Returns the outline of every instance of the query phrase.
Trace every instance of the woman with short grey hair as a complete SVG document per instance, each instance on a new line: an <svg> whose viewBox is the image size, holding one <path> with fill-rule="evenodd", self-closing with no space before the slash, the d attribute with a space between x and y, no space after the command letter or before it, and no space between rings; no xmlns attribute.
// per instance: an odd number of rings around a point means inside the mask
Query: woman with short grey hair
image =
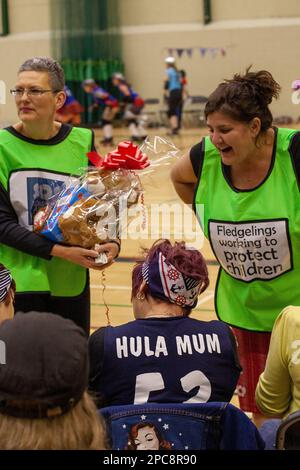
<svg viewBox="0 0 300 470"><path fill-rule="evenodd" d="M19 68L16 84L11 92L15 99L19 122L0 131L0 259L11 271L17 285L15 310L25 312L32 310L56 313L73 320L89 334L90 316L90 297L88 268L101 270L110 265L119 252L119 242L114 240L101 246L98 251L86 249L76 246L65 246L44 238L33 232L33 220L39 209L47 205L48 199L58 193L69 176L78 174L79 169L88 165L87 153L94 148L93 133L90 129L73 128L69 125L55 121L56 111L62 107L66 98L64 90L64 73L59 63L48 57L35 57L25 61ZM99 266L95 261L100 252L106 252L109 263Z"/></svg>

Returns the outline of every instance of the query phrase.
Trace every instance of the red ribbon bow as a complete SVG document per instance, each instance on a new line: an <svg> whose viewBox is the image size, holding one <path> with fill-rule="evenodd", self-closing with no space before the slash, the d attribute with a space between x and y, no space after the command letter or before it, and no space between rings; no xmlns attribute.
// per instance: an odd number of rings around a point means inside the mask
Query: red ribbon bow
<svg viewBox="0 0 300 470"><path fill-rule="evenodd" d="M104 158L95 151L87 153L89 160L94 166L99 167L103 167L108 169L112 169L124 168L132 170L144 169L150 165L147 155L143 154L137 145L134 144L130 141L124 141L119 143L117 149L113 151L108 153Z"/></svg>

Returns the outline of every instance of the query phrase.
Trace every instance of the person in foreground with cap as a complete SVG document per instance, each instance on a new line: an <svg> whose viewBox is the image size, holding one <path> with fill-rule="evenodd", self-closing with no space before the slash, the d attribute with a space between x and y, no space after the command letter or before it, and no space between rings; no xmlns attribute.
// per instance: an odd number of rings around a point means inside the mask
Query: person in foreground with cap
<svg viewBox="0 0 300 470"><path fill-rule="evenodd" d="M0 264L0 325L4 320L13 318L14 312L14 299L15 295L16 287L15 281L13 279L9 270L5 268L4 264Z"/></svg>
<svg viewBox="0 0 300 470"><path fill-rule="evenodd" d="M179 72L177 70L174 57L170 56L165 59L166 69L166 76L164 84L164 88L166 92L166 97L168 104L168 114L170 125L170 131L171 135L177 135L179 132L179 127L178 110L180 110L182 106L182 86Z"/></svg>
<svg viewBox="0 0 300 470"><path fill-rule="evenodd" d="M63 106L66 97L64 90L64 73L59 63L50 57L34 57L25 61L19 68L15 85L10 91L14 97L19 121L13 125L0 130L0 260L11 272L17 286L15 301L15 311L25 313L32 310L55 313L71 319L89 334L90 316L90 304L89 269L101 270L110 265L119 252L120 245L116 240L103 244L96 249L90 250L77 246L67 246L43 237L33 231L35 216L40 209L47 206L49 200L60 191L71 175L79 175L84 167L88 166L87 152L94 150L94 138L91 130L63 124L55 120L55 112ZM95 260L102 251L107 253L108 264L99 266Z"/></svg>
<svg viewBox="0 0 300 470"><path fill-rule="evenodd" d="M140 96L129 84L122 73L117 72L112 75L112 81L113 85L117 88L120 94L121 98L121 103L123 106L124 114L124 118L128 125L131 136L131 140L135 142L142 142L147 136L140 117L141 112L144 106L144 100Z"/></svg>
<svg viewBox="0 0 300 470"><path fill-rule="evenodd" d="M0 341L6 345L6 359L0 363L0 450L7 450L86 450L90 449L99 450L107 448L103 423L91 398L86 391L89 370L87 342L83 331L70 320L48 313L30 312L26 315L18 314L11 320L7 320L0 325Z"/></svg>
<svg viewBox="0 0 300 470"><path fill-rule="evenodd" d="M118 100L107 91L102 88L96 83L94 79L87 79L83 81L82 86L85 92L92 95L94 101L92 107L93 108L101 106L103 108L102 117L103 139L100 143L105 146L113 146L113 121L115 117L119 110L119 105Z"/></svg>
<svg viewBox="0 0 300 470"><path fill-rule="evenodd" d="M134 268L132 274L132 301L135 320L120 326L100 328L91 336L89 342L90 368L89 388L97 397L99 406L138 404L149 402L167 403L192 401L194 402L223 401L230 402L241 370L237 356L235 340L228 326L218 321L205 322L190 318L191 310L197 306L198 297L207 287L209 283L207 267L200 252L186 247L184 242L172 244L167 240L158 240L149 250L144 261L139 262Z"/></svg>

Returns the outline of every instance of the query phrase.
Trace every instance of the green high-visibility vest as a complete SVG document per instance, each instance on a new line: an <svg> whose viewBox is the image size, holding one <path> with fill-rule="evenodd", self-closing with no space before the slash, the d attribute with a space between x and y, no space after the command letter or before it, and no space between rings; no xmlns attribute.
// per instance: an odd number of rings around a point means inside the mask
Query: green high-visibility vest
<svg viewBox="0 0 300 470"><path fill-rule="evenodd" d="M87 166L88 162L86 153L91 150L92 134L89 129L72 128L69 134L57 144L46 144L32 143L21 138L4 129L0 131L0 182L7 192L18 219L18 224L32 231L32 209L35 204L45 205L45 201L58 192L64 182L68 180L70 174L79 175L82 168ZM57 257L47 260L27 254L1 243L0 248L0 262L10 269L16 282L17 292L49 292L55 296L76 296L83 292L87 278L87 269Z"/></svg>
<svg viewBox="0 0 300 470"><path fill-rule="evenodd" d="M231 325L254 331L271 331L274 321L282 309L288 305L300 305L300 196L297 170L295 162L300 156L298 150L293 156L290 149L295 130L285 129L277 129L271 166L268 175L259 186L251 190L236 190L225 176L225 168L222 164L219 153L208 137L204 139L204 157L194 200L196 212L204 231L205 236L209 238L211 246L220 265L215 294L215 306L218 317Z"/></svg>

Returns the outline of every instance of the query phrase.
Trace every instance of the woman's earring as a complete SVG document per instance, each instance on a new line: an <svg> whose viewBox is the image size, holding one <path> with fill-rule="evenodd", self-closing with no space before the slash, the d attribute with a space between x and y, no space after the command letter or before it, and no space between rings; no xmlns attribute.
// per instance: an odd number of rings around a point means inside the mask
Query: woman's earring
<svg viewBox="0 0 300 470"><path fill-rule="evenodd" d="M138 292L136 296L137 299L142 301L145 300L145 296L144 293L140 292Z"/></svg>

